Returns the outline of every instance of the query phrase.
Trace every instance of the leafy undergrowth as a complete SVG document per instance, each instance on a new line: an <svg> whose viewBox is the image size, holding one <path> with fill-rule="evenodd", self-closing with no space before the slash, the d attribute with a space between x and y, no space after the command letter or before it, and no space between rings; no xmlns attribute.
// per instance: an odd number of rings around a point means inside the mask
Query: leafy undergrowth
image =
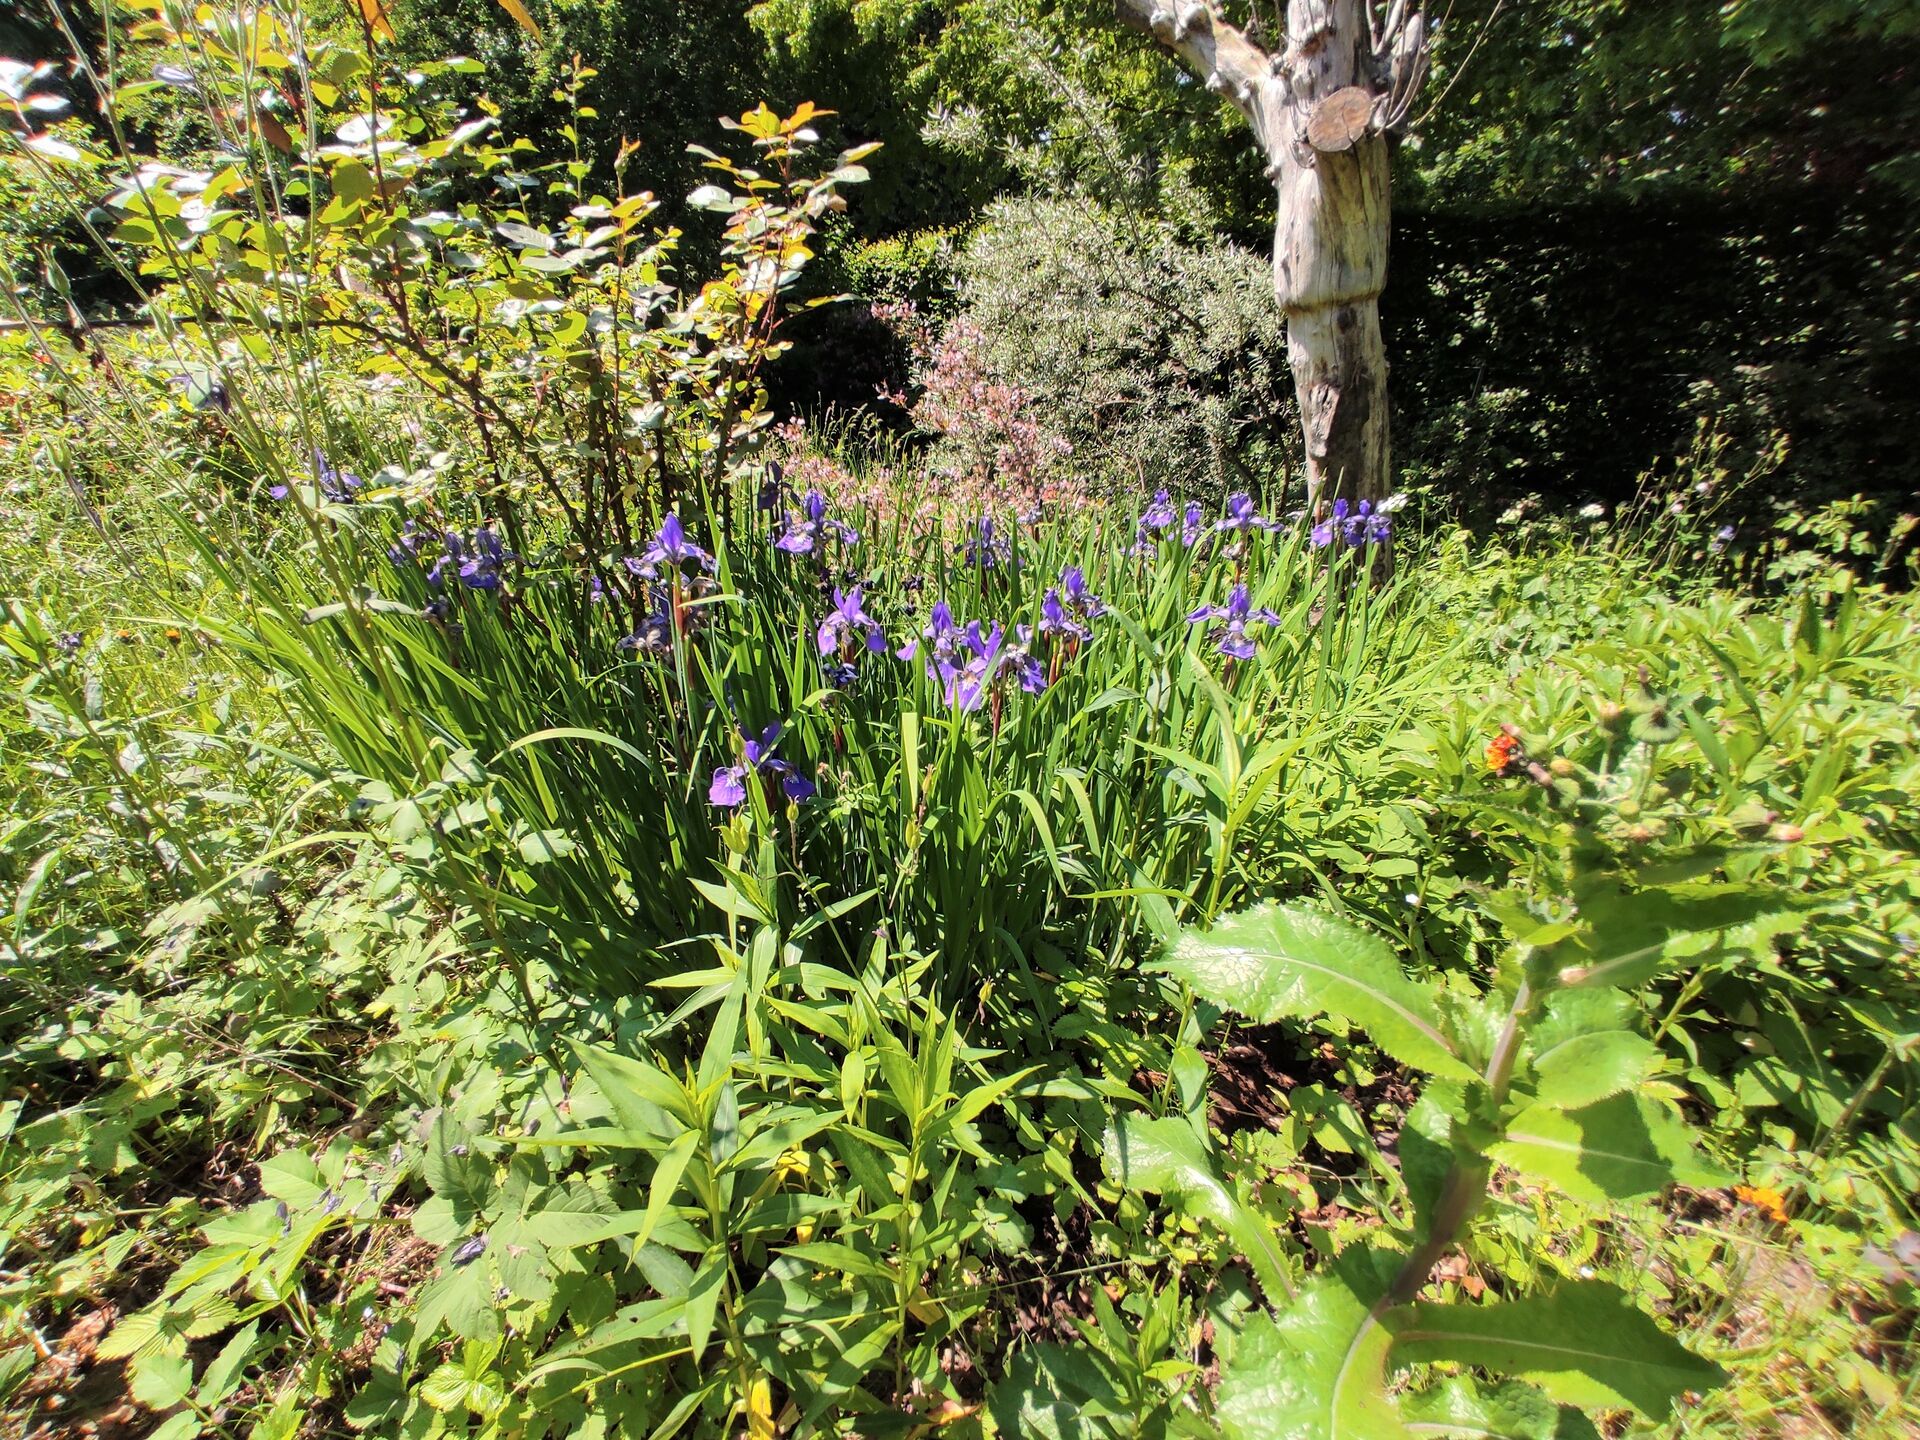
<svg viewBox="0 0 1920 1440"><path fill-rule="evenodd" d="M831 1421L856 1433L1136 1434L1234 1423L1209 1419L1262 1294L1343 1254L1394 1253L1419 1074L1349 1033L1365 1009L1218 1019L1193 1059L1164 1040L1162 1000L1137 980L1060 965L1050 1056L988 1000L952 1021L932 997L928 962L879 940L849 955L826 926L779 934L748 869L720 882L706 936L685 946L663 1010L640 995L591 1001L534 962L532 1005L474 916L418 890L404 854L351 828L355 785L285 760L296 740L258 685L225 672L218 647L105 634L77 715L40 702L48 672L28 665L10 739L8 1100L3 1168L8 1407L20 1434L573 1434L612 1414L632 1436L719 1424L782 1435ZM1886 841L1911 757L1879 676L1907 658L1905 605L1872 597L1766 615L1645 605L1485 679L1486 708L1464 687L1384 751L1368 784L1393 800L1417 880L1388 873L1423 943L1483 944L1484 877L1543 857L1541 821L1573 814L1587 843L1620 855L1659 852L1683 888L1703 834L1756 840L1740 862L1800 871L1799 894L1840 882L1861 898L1771 922L1765 947L1707 945L1649 996L1646 1027L1661 1055L1647 1084L1705 1120L1727 1184L1610 1211L1527 1163L1499 1165L1473 1231L1435 1264L1423 1301L1479 1306L1584 1282L1609 1283L1730 1375L1656 1428L1677 1435L1898 1435L1911 1425L1915 1158L1901 1118L1907 1063L1880 965L1900 965L1910 854ZM1208 1116L1225 1208L1114 1168L1114 1119L1182 1109ZM1442 559L1474 638L1544 631ZM154 815L235 880L215 906L169 869ZM1603 1433L1648 1428L1603 1393L1584 1401ZM1538 606L1594 582L1564 556ZM1533 762L1581 792L1573 803L1520 773ZM1327 871L1357 873L1365 857L1329 850ZM1502 718L1522 740L1482 757ZM1754 811L1790 787L1797 809ZM1764 766L1741 755L1766 734Z"/></svg>
<svg viewBox="0 0 1920 1440"><path fill-rule="evenodd" d="M762 380L791 291L866 152L815 163L814 107L741 114L690 201L720 232L699 274L643 195L593 193L578 155L548 162L456 106L465 60L395 71L367 19L359 44L219 5L157 8L125 37L155 80L77 67L108 117L165 89L229 146L210 159L32 133L48 71L9 62L9 157L87 183L152 333L10 333L0 499L0 1396L20 1436L773 1437L1303 1437L1908 1434L1915 1422L1916 1146L1920 618L1912 598L1862 584L1901 551L1843 506L1732 548L1707 475L1611 520L1480 541L1343 499L1293 515L1252 496L1133 494L1131 477L1079 474L1021 399L957 353L912 412L939 435L926 455L836 448L771 416Z"/></svg>

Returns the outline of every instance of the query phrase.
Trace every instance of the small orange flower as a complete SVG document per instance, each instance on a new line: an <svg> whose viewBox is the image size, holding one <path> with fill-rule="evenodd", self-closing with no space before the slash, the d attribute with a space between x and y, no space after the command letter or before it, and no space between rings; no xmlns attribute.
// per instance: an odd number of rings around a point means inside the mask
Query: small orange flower
<svg viewBox="0 0 1920 1440"><path fill-rule="evenodd" d="M1733 1192L1737 1199L1752 1206L1775 1224L1787 1224L1789 1216L1785 1208L1786 1196L1772 1187L1760 1186L1735 1185Z"/></svg>
<svg viewBox="0 0 1920 1440"><path fill-rule="evenodd" d="M169 627L163 633L166 640L171 644L177 644L184 638L182 633L178 628Z"/></svg>
<svg viewBox="0 0 1920 1440"><path fill-rule="evenodd" d="M1513 735L1502 733L1494 738L1487 746L1485 752L1485 762L1488 770L1495 773L1503 772L1511 766L1520 750L1519 742Z"/></svg>

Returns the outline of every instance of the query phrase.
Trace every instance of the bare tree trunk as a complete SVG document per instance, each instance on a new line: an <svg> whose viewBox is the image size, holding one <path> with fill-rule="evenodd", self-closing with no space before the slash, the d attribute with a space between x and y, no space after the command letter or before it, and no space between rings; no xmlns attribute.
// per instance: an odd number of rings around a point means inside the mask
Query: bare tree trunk
<svg viewBox="0 0 1920 1440"><path fill-rule="evenodd" d="M1390 176L1387 133L1404 123L1426 68L1425 18L1405 0L1289 0L1285 50L1268 54L1201 0L1115 0L1119 18L1169 47L1247 116L1276 185L1275 289L1288 321L1289 355L1304 432L1309 509L1336 498L1383 500L1391 491L1387 369L1377 307L1387 274Z"/></svg>

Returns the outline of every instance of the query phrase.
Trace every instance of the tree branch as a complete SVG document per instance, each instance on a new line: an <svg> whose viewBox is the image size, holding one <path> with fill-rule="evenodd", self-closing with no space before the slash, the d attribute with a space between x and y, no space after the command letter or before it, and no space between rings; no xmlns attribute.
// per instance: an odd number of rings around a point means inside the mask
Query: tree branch
<svg viewBox="0 0 1920 1440"><path fill-rule="evenodd" d="M1261 125L1260 97L1272 79L1272 58L1237 28L1216 16L1206 0L1113 0L1120 22L1146 33L1179 56L1202 79L1210 91L1227 96L1257 127Z"/></svg>

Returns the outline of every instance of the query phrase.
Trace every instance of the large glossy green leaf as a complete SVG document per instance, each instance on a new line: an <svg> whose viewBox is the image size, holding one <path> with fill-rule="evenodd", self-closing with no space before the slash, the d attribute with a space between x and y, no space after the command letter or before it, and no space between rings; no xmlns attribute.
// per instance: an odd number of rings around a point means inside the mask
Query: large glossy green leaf
<svg viewBox="0 0 1920 1440"><path fill-rule="evenodd" d="M1185 930L1158 967L1189 985L1202 998L1264 1023L1330 1013L1365 1029L1373 1041L1397 1059L1437 1075L1463 1080L1474 1078L1444 1031L1433 991L1406 976L1390 948L1378 937L1350 923L1314 909L1296 906L1260 906L1219 920L1210 931Z"/></svg>
<svg viewBox="0 0 1920 1440"><path fill-rule="evenodd" d="M1592 1408L1632 1407L1657 1420L1666 1418L1677 1395L1717 1387L1725 1378L1719 1367L1692 1354L1616 1287L1600 1280L1567 1285L1552 1294L1481 1306L1419 1304L1397 1330L1392 1358L1399 1363L1455 1363L1533 1381L1562 1403Z"/></svg>
<svg viewBox="0 0 1920 1440"><path fill-rule="evenodd" d="M1659 1057L1659 1049L1643 1036L1631 1032L1617 1031L1581 1036L1540 1053L1535 1060L1534 1094L1539 1103L1562 1108L1580 1108L1631 1090L1642 1083Z"/></svg>
<svg viewBox="0 0 1920 1440"><path fill-rule="evenodd" d="M1588 987L1611 986L1630 989L1646 983L1670 964L1702 960L1720 953L1770 949L1773 939L1802 927L1815 902L1773 886L1697 884L1630 889L1610 884L1581 894L1580 911L1588 929L1583 937L1553 946L1544 956L1569 983Z"/></svg>
<svg viewBox="0 0 1920 1440"><path fill-rule="evenodd" d="M1421 1437L1447 1437L1451 1440L1599 1440L1598 1431L1580 1410L1557 1404L1541 1389L1518 1381L1486 1387L1467 1377L1455 1377L1403 1401L1401 1408L1409 1430Z"/></svg>
<svg viewBox="0 0 1920 1440"><path fill-rule="evenodd" d="M1124 1189L1164 1194L1194 1216L1214 1222L1233 1239L1252 1266L1270 1300L1275 1301L1292 1291L1283 1252L1266 1220L1242 1204L1218 1174L1212 1156L1190 1123L1181 1117L1152 1118L1126 1116L1114 1121L1105 1138L1104 1157L1107 1174Z"/></svg>
<svg viewBox="0 0 1920 1440"><path fill-rule="evenodd" d="M1275 1440L1275 1436L1319 1440L1407 1440L1412 1435L1386 1391L1386 1367L1393 1336L1383 1323L1371 1284L1354 1289L1354 1267L1344 1266L1314 1277L1278 1317L1258 1316L1247 1323L1219 1387L1216 1414L1226 1440Z"/></svg>
<svg viewBox="0 0 1920 1440"><path fill-rule="evenodd" d="M1623 1094L1577 1110L1563 1111L1549 1105L1530 1105L1509 1122L1505 1138L1488 1149L1492 1158L1529 1176L1553 1184L1575 1199L1596 1204L1646 1197L1675 1182L1711 1188L1731 1183L1731 1177L1698 1156L1685 1123L1674 1112L1637 1094Z"/></svg>
<svg viewBox="0 0 1920 1440"><path fill-rule="evenodd" d="M1586 1106L1639 1087L1659 1058L1658 1048L1633 1028L1634 1009L1624 996L1613 990L1576 990L1555 995L1532 1035L1532 1089L1538 1103L1572 1109Z"/></svg>

